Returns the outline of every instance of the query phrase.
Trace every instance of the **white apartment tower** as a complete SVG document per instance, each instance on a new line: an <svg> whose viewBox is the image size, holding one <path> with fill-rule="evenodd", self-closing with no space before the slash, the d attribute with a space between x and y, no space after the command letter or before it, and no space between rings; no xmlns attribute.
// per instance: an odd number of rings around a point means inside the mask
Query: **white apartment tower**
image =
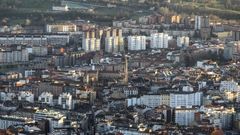
<svg viewBox="0 0 240 135"><path fill-rule="evenodd" d="M63 109L69 109L69 110L73 109L73 102L72 95L69 93L63 93L59 95L58 100L58 105L61 105Z"/></svg>
<svg viewBox="0 0 240 135"><path fill-rule="evenodd" d="M200 30L201 28L201 16L195 16L195 30Z"/></svg>
<svg viewBox="0 0 240 135"><path fill-rule="evenodd" d="M28 51L27 49L15 50L4 50L0 48L0 63L11 63L20 62L24 62L29 61L29 56Z"/></svg>
<svg viewBox="0 0 240 135"><path fill-rule="evenodd" d="M178 123L180 125L189 126L194 120L195 113L198 111L196 108L176 108L175 111L175 123Z"/></svg>
<svg viewBox="0 0 240 135"><path fill-rule="evenodd" d="M116 53L122 51L123 51L124 47L123 46L123 38L121 37L106 37L105 40L105 51L109 53Z"/></svg>
<svg viewBox="0 0 240 135"><path fill-rule="evenodd" d="M203 16L205 17L201 16L195 16L195 30L200 30L201 28L205 28L209 27L209 20L208 16Z"/></svg>
<svg viewBox="0 0 240 135"><path fill-rule="evenodd" d="M155 34L151 34L151 48L155 49L164 48L168 48L168 40L171 38L167 35L169 34L161 33L153 33Z"/></svg>
<svg viewBox="0 0 240 135"><path fill-rule="evenodd" d="M38 97L38 101L42 103L47 104L51 106L53 105L53 94L49 92L44 92Z"/></svg>
<svg viewBox="0 0 240 135"><path fill-rule="evenodd" d="M84 31L82 43L82 48L87 52L98 51L100 50L101 38L101 34L98 34L102 32L101 31L86 31L85 33Z"/></svg>
<svg viewBox="0 0 240 135"><path fill-rule="evenodd" d="M181 92L177 93L170 93L170 107L174 107L175 109L175 107L186 106L193 106L198 105L199 107L202 103L202 92Z"/></svg>
<svg viewBox="0 0 240 135"><path fill-rule="evenodd" d="M139 50L146 50L146 36L128 36L128 50L134 51Z"/></svg>
<svg viewBox="0 0 240 135"><path fill-rule="evenodd" d="M122 36L122 30L120 29L112 28L109 28L105 29L101 29L91 30L84 32L83 37L82 43L82 47L86 52L99 51L101 48L101 43L105 43L104 46L105 44L104 50L105 48L105 52L111 53L115 53L120 52L124 50L124 39Z"/></svg>
<svg viewBox="0 0 240 135"><path fill-rule="evenodd" d="M185 36L181 36L183 37L177 37L177 46L180 47L188 47L189 45L189 37Z"/></svg>
<svg viewBox="0 0 240 135"><path fill-rule="evenodd" d="M105 52L111 53L115 53L124 51L124 38L122 36L122 31L121 29L117 29L113 28L114 29L110 29L106 30L105 39Z"/></svg>

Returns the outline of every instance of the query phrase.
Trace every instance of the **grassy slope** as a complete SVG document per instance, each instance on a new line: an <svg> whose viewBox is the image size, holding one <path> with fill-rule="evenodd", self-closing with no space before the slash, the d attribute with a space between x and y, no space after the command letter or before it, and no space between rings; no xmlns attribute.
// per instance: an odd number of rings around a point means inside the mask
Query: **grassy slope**
<svg viewBox="0 0 240 135"><path fill-rule="evenodd" d="M232 13L236 13L240 14L240 11L238 10L234 10L225 8L223 0L211 0L211 2L207 3L195 3L188 0L181 0L185 2L184 4L189 4L194 5L198 7L205 7L209 9L221 11L232 12ZM233 5L235 4L233 3L232 3Z"/></svg>
<svg viewBox="0 0 240 135"><path fill-rule="evenodd" d="M41 10L45 10L52 9L50 8L54 5L58 5L60 4L59 0L0 0L0 5L2 5L4 7L13 7L23 9L28 9Z"/></svg>
<svg viewBox="0 0 240 135"><path fill-rule="evenodd" d="M240 17L240 11L236 10L227 9L224 7L223 0L215 0L215 1L213 0L209 3L200 3L194 2L187 0L183 0L184 2L180 4L179 2L179 4L183 6L191 6L195 7L199 9L206 9L206 10L218 13L223 13L230 14L239 15Z"/></svg>

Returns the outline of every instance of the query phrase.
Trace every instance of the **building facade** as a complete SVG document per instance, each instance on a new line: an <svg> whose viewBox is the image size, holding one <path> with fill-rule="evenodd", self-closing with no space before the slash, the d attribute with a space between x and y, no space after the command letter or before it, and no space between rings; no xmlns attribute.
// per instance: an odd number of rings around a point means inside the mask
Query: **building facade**
<svg viewBox="0 0 240 135"><path fill-rule="evenodd" d="M195 16L195 30L201 30L201 28L208 28L209 26L209 17L207 16Z"/></svg>
<svg viewBox="0 0 240 135"><path fill-rule="evenodd" d="M22 91L20 92L19 92L18 96L18 100L21 101L27 101L33 103L34 103L34 94L32 92L28 91Z"/></svg>
<svg viewBox="0 0 240 135"><path fill-rule="evenodd" d="M180 47L188 47L189 45L189 37L185 36L181 36L183 37L177 37L177 46Z"/></svg>
<svg viewBox="0 0 240 135"><path fill-rule="evenodd" d="M38 97L38 101L42 103L47 104L51 106L53 105L53 95L49 92L44 92Z"/></svg>
<svg viewBox="0 0 240 135"><path fill-rule="evenodd" d="M46 25L46 32L51 33L68 32L76 32L77 30L77 26L74 24L69 24L71 23L67 24L50 24Z"/></svg>
<svg viewBox="0 0 240 135"><path fill-rule="evenodd" d="M7 45L19 44L26 45L67 45L65 44L69 43L70 37L68 34L48 34L44 35L6 35L0 36L0 44Z"/></svg>
<svg viewBox="0 0 240 135"><path fill-rule="evenodd" d="M9 49L11 50L7 49L8 50L2 49L0 47L0 63L10 64L12 63L25 62L29 61L29 57L28 50L26 49L16 48L18 49Z"/></svg>
<svg viewBox="0 0 240 135"><path fill-rule="evenodd" d="M72 95L69 93L63 93L59 95L58 100L58 105L61 105L63 109L69 109L69 110L73 109L73 102Z"/></svg>
<svg viewBox="0 0 240 135"><path fill-rule="evenodd" d="M194 122L195 117L194 117L196 112L197 112L199 111L195 108L176 108L175 111L175 123L180 124L178 125L189 126Z"/></svg>
<svg viewBox="0 0 240 135"><path fill-rule="evenodd" d="M153 49L168 48L168 42L170 38L171 40L171 38L168 34L162 33L153 33L155 34L151 34L151 48Z"/></svg>
<svg viewBox="0 0 240 135"><path fill-rule="evenodd" d="M133 51L142 50L146 50L146 37L144 36L128 36L128 50Z"/></svg>
<svg viewBox="0 0 240 135"><path fill-rule="evenodd" d="M176 93L170 93L170 107L174 107L175 109L175 107L186 106L191 106L196 105L200 106L202 103L202 92L180 92Z"/></svg>

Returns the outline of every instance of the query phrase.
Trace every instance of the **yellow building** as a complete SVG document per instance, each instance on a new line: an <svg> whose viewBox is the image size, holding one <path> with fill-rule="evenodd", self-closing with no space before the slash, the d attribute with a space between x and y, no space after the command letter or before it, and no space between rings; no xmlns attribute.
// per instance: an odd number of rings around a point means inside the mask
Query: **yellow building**
<svg viewBox="0 0 240 135"><path fill-rule="evenodd" d="M67 24L49 24L46 26L46 30L48 33L52 33L65 32L76 32L77 30L77 26L75 24L69 23Z"/></svg>
<svg viewBox="0 0 240 135"><path fill-rule="evenodd" d="M181 19L180 15L173 15L171 18L171 23L180 23L180 17Z"/></svg>

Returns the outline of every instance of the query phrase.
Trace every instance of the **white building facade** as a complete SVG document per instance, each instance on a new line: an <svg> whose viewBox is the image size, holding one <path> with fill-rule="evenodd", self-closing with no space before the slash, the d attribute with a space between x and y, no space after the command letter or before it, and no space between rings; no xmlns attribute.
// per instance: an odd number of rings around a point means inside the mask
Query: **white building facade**
<svg viewBox="0 0 240 135"><path fill-rule="evenodd" d="M66 32L76 32L77 30L77 26L74 24L49 24L47 25L46 26L46 32L51 33Z"/></svg>
<svg viewBox="0 0 240 135"><path fill-rule="evenodd" d="M73 109L73 102L72 95L69 93L63 93L59 95L58 100L58 105L61 105L63 109L69 109L69 110Z"/></svg>
<svg viewBox="0 0 240 135"><path fill-rule="evenodd" d="M51 110L47 110L46 109L42 110L37 110L34 114L33 116L34 120L38 121L41 120L49 120L50 133L52 133L54 130L54 128L59 128L63 127L64 122L64 118L65 120L66 118L62 113L55 111Z"/></svg>
<svg viewBox="0 0 240 135"><path fill-rule="evenodd" d="M100 39L96 38L84 38L82 42L82 46L85 51L88 52L99 51L100 49Z"/></svg>
<svg viewBox="0 0 240 135"><path fill-rule="evenodd" d="M235 92L240 90L240 87L237 82L233 81L221 81L220 86L220 91L232 92L236 91Z"/></svg>
<svg viewBox="0 0 240 135"><path fill-rule="evenodd" d="M25 62L29 61L29 55L27 49L14 50L10 51L2 50L0 48L0 63L10 63L21 62Z"/></svg>
<svg viewBox="0 0 240 135"><path fill-rule="evenodd" d="M201 25L202 17L200 16L195 16L195 30L200 30L201 29Z"/></svg>
<svg viewBox="0 0 240 135"><path fill-rule="evenodd" d="M181 93L170 93L170 107L174 107L175 109L175 107L186 106L191 106L196 105L200 106L202 103L202 92L185 92Z"/></svg>
<svg viewBox="0 0 240 135"><path fill-rule="evenodd" d="M145 105L149 107L152 107L153 108L161 105L161 96L159 95L143 95L140 99L140 103L143 105Z"/></svg>
<svg viewBox="0 0 240 135"><path fill-rule="evenodd" d="M128 36L128 50L134 51L141 50L146 50L146 36Z"/></svg>
<svg viewBox="0 0 240 135"><path fill-rule="evenodd" d="M193 121L194 121L195 117L195 113L199 111L195 108L176 108L175 111L175 123L180 124L178 125L190 126Z"/></svg>
<svg viewBox="0 0 240 135"><path fill-rule="evenodd" d="M168 34L164 33L155 33L150 35L152 36L150 37L151 39L151 48L154 49L164 48L168 48L168 42L170 38L171 40L171 38Z"/></svg>
<svg viewBox="0 0 240 135"><path fill-rule="evenodd" d="M21 101L27 101L33 103L34 103L34 94L32 92L28 91L22 91L20 92L19 92L18 96L18 100Z"/></svg>
<svg viewBox="0 0 240 135"><path fill-rule="evenodd" d="M112 53L122 52L124 49L124 41L123 37L106 37L105 40L105 52Z"/></svg>
<svg viewBox="0 0 240 135"><path fill-rule="evenodd" d="M53 94L49 92L44 92L38 97L38 101L42 103L47 104L51 106L53 105Z"/></svg>
<svg viewBox="0 0 240 135"><path fill-rule="evenodd" d="M0 115L0 129L7 129L9 126L16 125L26 124L28 122L33 122L32 119L27 118L23 117L11 116L6 115L2 115L1 117Z"/></svg>
<svg viewBox="0 0 240 135"><path fill-rule="evenodd" d="M177 37L177 46L180 47L188 47L189 45L189 37L185 36L181 36L183 37Z"/></svg>

